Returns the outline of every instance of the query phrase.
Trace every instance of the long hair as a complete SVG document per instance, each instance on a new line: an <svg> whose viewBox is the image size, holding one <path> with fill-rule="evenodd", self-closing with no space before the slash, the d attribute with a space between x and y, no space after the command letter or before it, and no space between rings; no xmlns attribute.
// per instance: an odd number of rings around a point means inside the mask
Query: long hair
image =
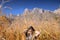
<svg viewBox="0 0 60 40"><path fill-rule="evenodd" d="M28 36L28 31L31 29L34 33L35 30L31 25L25 33L26 36Z"/></svg>

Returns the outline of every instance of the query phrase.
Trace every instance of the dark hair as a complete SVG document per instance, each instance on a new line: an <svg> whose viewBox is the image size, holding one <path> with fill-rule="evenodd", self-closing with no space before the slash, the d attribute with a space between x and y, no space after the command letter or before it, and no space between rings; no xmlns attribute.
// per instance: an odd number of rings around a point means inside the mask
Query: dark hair
<svg viewBox="0 0 60 40"><path fill-rule="evenodd" d="M26 37L27 36L29 35L27 34L30 29L34 32L35 30L31 25L25 33Z"/></svg>
<svg viewBox="0 0 60 40"><path fill-rule="evenodd" d="M32 29L32 31L34 31L36 30L32 27L34 26L30 26L28 29L28 30Z"/></svg>

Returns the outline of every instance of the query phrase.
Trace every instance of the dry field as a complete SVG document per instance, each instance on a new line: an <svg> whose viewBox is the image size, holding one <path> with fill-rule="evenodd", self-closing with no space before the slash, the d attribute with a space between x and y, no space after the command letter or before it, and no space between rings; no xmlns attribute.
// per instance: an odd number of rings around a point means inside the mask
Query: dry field
<svg viewBox="0 0 60 40"><path fill-rule="evenodd" d="M29 26L33 26L35 30L40 31L40 35L38 39L39 40L60 40L60 15L49 12L45 12L41 14L42 13L36 12L39 10L35 9L31 12L29 11L28 10L24 12L25 13L15 18L13 22L12 20L12 24L11 22L10 24L11 20L8 20L10 19L5 16L0 16L0 40L25 40L24 30L25 32L26 28L27 30Z"/></svg>

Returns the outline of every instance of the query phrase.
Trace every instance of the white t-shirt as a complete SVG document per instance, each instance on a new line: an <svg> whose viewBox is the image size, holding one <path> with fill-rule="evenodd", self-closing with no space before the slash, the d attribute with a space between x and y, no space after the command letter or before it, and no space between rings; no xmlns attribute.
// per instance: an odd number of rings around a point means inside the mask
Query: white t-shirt
<svg viewBox="0 0 60 40"><path fill-rule="evenodd" d="M28 36L30 37L26 37L26 40L31 40L32 39L32 35Z"/></svg>

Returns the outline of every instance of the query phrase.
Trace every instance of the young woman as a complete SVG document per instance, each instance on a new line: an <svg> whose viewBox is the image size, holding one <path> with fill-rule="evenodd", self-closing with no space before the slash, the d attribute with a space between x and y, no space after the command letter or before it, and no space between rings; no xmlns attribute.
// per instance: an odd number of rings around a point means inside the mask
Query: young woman
<svg viewBox="0 0 60 40"><path fill-rule="evenodd" d="M26 40L32 40L33 35L35 31L35 30L31 25L26 32L25 34L26 36Z"/></svg>
<svg viewBox="0 0 60 40"><path fill-rule="evenodd" d="M40 32L35 30L31 25L25 33L26 37L26 40L38 40L38 38L40 34Z"/></svg>

